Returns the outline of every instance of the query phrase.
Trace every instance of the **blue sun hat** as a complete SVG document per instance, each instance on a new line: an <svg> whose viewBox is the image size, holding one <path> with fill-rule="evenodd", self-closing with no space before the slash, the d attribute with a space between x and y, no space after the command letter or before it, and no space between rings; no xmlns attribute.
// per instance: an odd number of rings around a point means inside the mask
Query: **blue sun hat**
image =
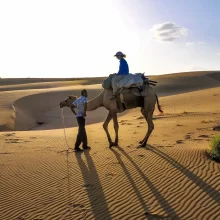
<svg viewBox="0 0 220 220"><path fill-rule="evenodd" d="M120 51L119 51L113 56L120 56L125 57L127 56Z"/></svg>

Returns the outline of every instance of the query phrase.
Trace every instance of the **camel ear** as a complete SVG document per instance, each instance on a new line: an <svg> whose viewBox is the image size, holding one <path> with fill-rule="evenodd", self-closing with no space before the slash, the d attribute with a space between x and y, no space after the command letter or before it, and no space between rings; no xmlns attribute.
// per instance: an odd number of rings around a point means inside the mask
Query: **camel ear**
<svg viewBox="0 0 220 220"><path fill-rule="evenodd" d="M71 96L68 96L69 99L71 99Z"/></svg>

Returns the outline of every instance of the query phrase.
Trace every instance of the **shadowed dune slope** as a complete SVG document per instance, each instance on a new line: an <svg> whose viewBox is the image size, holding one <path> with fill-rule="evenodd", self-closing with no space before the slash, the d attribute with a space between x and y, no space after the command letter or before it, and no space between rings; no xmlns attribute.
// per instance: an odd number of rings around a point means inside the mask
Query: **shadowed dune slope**
<svg viewBox="0 0 220 220"><path fill-rule="evenodd" d="M92 99L98 95L101 91L101 85L90 88L90 86L74 86L74 84L91 84L99 82L102 83L103 78L96 78L92 79L82 79L73 81L49 82L45 82L41 83L37 82L25 85L23 84L8 86L8 90L17 89L22 89L27 92L27 96L22 97L14 101L11 115L4 118L4 124L3 121L0 125L0 130L27 130L35 128L36 129L53 129L60 128L61 116L61 112L58 105L60 101L64 99L69 95L80 95L80 90L83 88L88 88L89 94L89 99ZM201 90L204 89L218 87L220 84L220 72L186 72L188 73L166 74L168 75L154 76L150 77L151 80L156 80L158 84L155 88L154 86L155 91L160 97ZM89 113L88 122L90 124L99 122L104 120L107 112L103 107L97 110ZM69 109L64 109L66 120L66 127L76 126L75 120L72 120L72 114ZM37 93L34 90L29 96L31 89L40 89ZM7 89L6 85L0 87L0 89ZM48 88L53 86L53 90L41 88ZM6 94L10 94L9 90ZM44 126L37 126L44 124Z"/></svg>

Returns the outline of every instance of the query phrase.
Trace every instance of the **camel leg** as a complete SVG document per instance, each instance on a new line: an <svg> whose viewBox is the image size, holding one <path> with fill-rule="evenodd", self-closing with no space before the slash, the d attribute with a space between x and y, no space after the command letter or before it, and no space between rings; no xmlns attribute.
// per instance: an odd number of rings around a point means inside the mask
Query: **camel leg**
<svg viewBox="0 0 220 220"><path fill-rule="evenodd" d="M115 141L113 146L117 146L118 144L118 132L119 128L117 114L116 112L113 116L114 127L115 133Z"/></svg>
<svg viewBox="0 0 220 220"><path fill-rule="evenodd" d="M145 117L145 111L147 111L143 108L142 107L141 112L144 117L147 123L147 117ZM142 140L138 143L142 144L144 141L146 137L146 134L143 139L144 140Z"/></svg>
<svg viewBox="0 0 220 220"><path fill-rule="evenodd" d="M109 144L109 148L110 147L114 146L114 143L113 143L108 130L108 125L111 120L112 120L113 116L113 114L109 111L108 115L103 125L103 127L106 133L108 140Z"/></svg>
<svg viewBox="0 0 220 220"><path fill-rule="evenodd" d="M139 142L141 145L141 147L145 147L149 138L151 134L154 129L153 116L153 112L155 111L147 111L144 109L141 110L141 111L147 122L148 126L148 130L143 140Z"/></svg>

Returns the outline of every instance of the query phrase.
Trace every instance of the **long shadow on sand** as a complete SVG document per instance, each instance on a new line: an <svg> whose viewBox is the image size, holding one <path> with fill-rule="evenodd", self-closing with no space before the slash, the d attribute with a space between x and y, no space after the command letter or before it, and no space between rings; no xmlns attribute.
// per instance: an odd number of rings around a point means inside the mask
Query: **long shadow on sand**
<svg viewBox="0 0 220 220"><path fill-rule="evenodd" d="M154 147L148 144L146 150L149 150L156 154L160 157L168 162L172 165L182 173L194 183L204 192L213 200L218 203L219 203L220 199L220 195L218 191L213 188L199 177L191 171L174 159L165 153Z"/></svg>
<svg viewBox="0 0 220 220"><path fill-rule="evenodd" d="M105 196L103 192L103 188L93 160L89 153L89 151L84 151L84 153L77 153L76 156L77 161L83 177L84 183L84 185L87 191L88 196L91 206L94 217L95 220L104 219L109 220L107 219L112 219L106 200ZM82 156L85 155L86 161L82 160Z"/></svg>
<svg viewBox="0 0 220 220"><path fill-rule="evenodd" d="M122 168L131 185L137 196L137 198L139 198L140 203L145 211L145 215L153 217L153 219L179 219L179 218L176 212L160 193L150 180L147 178L146 174L142 172L142 171L127 153L119 146L116 148L119 149L122 154L127 158L137 171L143 180L144 181L155 196L163 209L167 216L162 216L150 215L149 210L147 206L146 202L145 202L141 192L140 192L133 179L132 180L132 176L129 172L129 171L124 164L120 157L121 155L115 150L113 148L111 149L113 153L114 153Z"/></svg>

